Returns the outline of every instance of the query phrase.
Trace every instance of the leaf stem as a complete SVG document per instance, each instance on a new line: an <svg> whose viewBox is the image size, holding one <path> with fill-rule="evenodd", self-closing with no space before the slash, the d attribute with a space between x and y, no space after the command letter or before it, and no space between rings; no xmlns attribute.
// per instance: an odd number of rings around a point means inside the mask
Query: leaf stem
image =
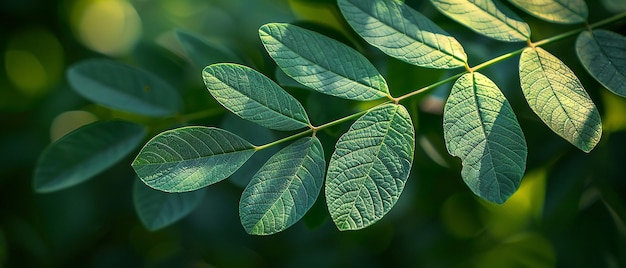
<svg viewBox="0 0 626 268"><path fill-rule="evenodd" d="M217 115L224 112L224 109L218 108L214 108L212 109L202 110L200 111L187 114L179 115L177 119L181 122L187 122L191 121L205 118Z"/></svg>

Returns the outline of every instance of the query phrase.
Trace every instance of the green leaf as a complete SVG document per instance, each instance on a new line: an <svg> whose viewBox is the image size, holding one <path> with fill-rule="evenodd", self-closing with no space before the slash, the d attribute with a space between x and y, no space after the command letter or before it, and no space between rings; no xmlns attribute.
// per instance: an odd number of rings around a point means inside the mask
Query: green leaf
<svg viewBox="0 0 626 268"><path fill-rule="evenodd" d="M582 32L579 35L576 42L576 52L582 64L591 75L600 83L612 92L622 97L626 97L626 37L613 32L599 29L597 30Z"/></svg>
<svg viewBox="0 0 626 268"><path fill-rule="evenodd" d="M153 189L147 186L139 180L136 180L133 187L133 198L135 208L140 220L147 229L154 231L164 228L172 224L186 216L194 210L200 203L205 195L206 191L202 190L198 190L190 192L180 193L168 193Z"/></svg>
<svg viewBox="0 0 626 268"><path fill-rule="evenodd" d="M346 45L335 40L315 32L292 25L281 23L271 23L260 26L259 33L262 42L269 54L284 72L298 82L322 93L353 100L373 100L386 97L390 97L386 82L382 76L377 70L365 57Z"/></svg>
<svg viewBox="0 0 626 268"><path fill-rule="evenodd" d="M447 69L466 66L467 57L460 43L446 32L423 15L399 1L379 0L339 0L338 4L342 13L353 29L369 43L390 56L415 65L431 68Z"/></svg>
<svg viewBox="0 0 626 268"><path fill-rule="evenodd" d="M524 135L512 109L509 103L496 85L489 78L479 73L475 72L462 75L455 83L445 105L443 123L445 140L447 149L450 154L461 158L463 165L461 173L463 180L475 194L486 200L500 204L504 203L519 187L526 166L527 148Z"/></svg>
<svg viewBox="0 0 626 268"><path fill-rule="evenodd" d="M242 118L251 121L268 128L278 130L295 130L309 126L309 120L305 110L299 102L274 82L262 74L251 68L241 65L226 63L221 63L208 66L203 70L203 77L205 85L214 98L226 108Z"/></svg>
<svg viewBox="0 0 626 268"><path fill-rule="evenodd" d="M531 1L525 0L509 0L511 3L530 14L540 19L551 22L565 24L583 23L587 20L588 14L588 9L584 0L535 0Z"/></svg>
<svg viewBox="0 0 626 268"><path fill-rule="evenodd" d="M254 146L236 135L224 130L210 127L192 126L162 132L150 140L142 149L131 165L139 177L145 184L155 189L167 192L184 192L196 190L227 178L246 162L255 152Z"/></svg>
<svg viewBox="0 0 626 268"><path fill-rule="evenodd" d="M186 53L189 57L196 65L204 67L216 63L224 62L243 63L243 61L234 53L226 47L208 43L204 38L194 33L185 31L178 29L180 30L176 30L176 35Z"/></svg>
<svg viewBox="0 0 626 268"><path fill-rule="evenodd" d="M431 0L435 7L447 16L478 33L497 40L508 42L514 42L525 41L529 39L531 34L530 27L510 9L496 0Z"/></svg>
<svg viewBox="0 0 626 268"><path fill-rule="evenodd" d="M303 138L284 148L269 159L255 175L242 194L239 206L241 223L249 234L266 235L279 232L291 226L303 217L316 201L322 186L325 168L325 163L322 145L317 138Z"/></svg>
<svg viewBox="0 0 626 268"><path fill-rule="evenodd" d="M549 128L569 142L585 152L590 152L600 140L602 132L601 120L600 115L595 105L574 73L562 62L557 58L541 48L529 48L525 49L521 55L519 71L521 86L526 99L531 108Z"/></svg>
<svg viewBox="0 0 626 268"><path fill-rule="evenodd" d="M147 131L140 125L123 121L102 121L84 126L64 136L47 147L41 154L34 172L34 188L39 193L52 192L73 186L89 179L112 166L125 157L139 146Z"/></svg>
<svg viewBox="0 0 626 268"><path fill-rule="evenodd" d="M165 116L174 114L182 109L182 100L177 90L158 77L141 69L110 60L100 59L89 59L73 65L68 69L68 80L73 89L79 94L89 100L110 108L148 116Z"/></svg>
<svg viewBox="0 0 626 268"><path fill-rule="evenodd" d="M354 230L366 227L381 219L396 203L404 187L412 165L415 142L413 125L408 112L404 106L391 104L387 104L372 109L356 121L345 134L340 137L330 161L326 181L325 190L328 209L332 218L339 230Z"/></svg>

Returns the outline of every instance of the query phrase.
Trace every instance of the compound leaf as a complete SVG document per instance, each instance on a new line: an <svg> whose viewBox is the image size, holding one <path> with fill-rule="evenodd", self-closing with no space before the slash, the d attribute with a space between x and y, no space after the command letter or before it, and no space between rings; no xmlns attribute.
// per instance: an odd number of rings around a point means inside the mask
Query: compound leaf
<svg viewBox="0 0 626 268"><path fill-rule="evenodd" d="M147 186L139 180L136 180L133 187L133 198L135 209L141 221L146 228L152 231L158 230L168 226L184 217L193 211L200 203L205 195L206 191L202 190L198 190L190 192L180 193L168 193L153 189Z"/></svg>
<svg viewBox="0 0 626 268"><path fill-rule="evenodd" d="M131 165L139 177L145 184L155 189L167 192L183 192L192 191L220 181L231 175L253 155L255 151L254 146L245 140L234 134L218 128L194 126L165 131L152 138L142 149Z"/></svg>
<svg viewBox="0 0 626 268"><path fill-rule="evenodd" d="M73 186L89 179L112 166L130 153L139 146L146 133L145 129L140 125L123 121L102 121L86 125L64 136L47 147L40 156L34 172L34 187L37 192L52 192Z"/></svg>
<svg viewBox="0 0 626 268"><path fill-rule="evenodd" d="M568 24L583 23L587 20L588 14L588 9L584 0L535 0L531 1L525 0L508 0L521 9L534 16L549 22Z"/></svg>
<svg viewBox="0 0 626 268"><path fill-rule="evenodd" d="M385 80L373 65L362 55L348 46L335 40L315 32L301 28L297 26L283 23L271 23L260 26L259 33L262 42L269 54L286 74L301 84L325 94L353 100L372 100L389 97L389 91Z"/></svg>
<svg viewBox="0 0 626 268"><path fill-rule="evenodd" d="M277 130L294 130L309 126L309 119L303 107L294 97L290 95L274 82L254 69L242 65L227 63L221 63L208 66L204 69L203 74L204 83L213 97L226 108L242 118L256 123L265 127Z"/></svg>
<svg viewBox="0 0 626 268"><path fill-rule="evenodd" d="M504 203L519 187L526 166L527 148L524 135L512 109L509 103L496 85L489 78L479 73L475 72L462 75L455 83L444 107L444 136L448 152L452 155L461 158L463 165L461 174L464 181L475 194L486 200L500 204Z"/></svg>
<svg viewBox="0 0 626 268"><path fill-rule="evenodd" d="M325 189L327 205L331 216L339 230L354 230L366 227L381 219L395 204L403 189L411 168L415 146L414 129L408 112L404 106L392 104L387 104L372 109L357 120L344 135L340 137L330 161L326 181Z"/></svg>
<svg viewBox="0 0 626 268"><path fill-rule="evenodd" d="M228 48L209 43L200 36L194 33L181 30L176 30L176 35L186 53L189 57L196 65L204 67L215 63L224 62L243 63L243 61L234 53L228 50Z"/></svg>
<svg viewBox="0 0 626 268"><path fill-rule="evenodd" d="M90 59L78 63L70 67L68 71L68 80L72 88L79 94L89 100L110 108L148 116L165 116L174 114L182 108L182 99L177 90L158 77L143 70L110 60L100 59Z"/></svg>
<svg viewBox="0 0 626 268"><path fill-rule="evenodd" d="M527 47L521 54L519 71L521 86L525 97L532 110L539 116L546 125L556 133L583 151L590 152L600 140L602 131L600 115L595 105L574 73L560 60L543 49L538 47L534 48Z"/></svg>
<svg viewBox="0 0 626 268"><path fill-rule="evenodd" d="M423 15L401 2L396 1L362 0L339 0L338 4L342 13L353 29L369 43L390 56L412 64L424 67L446 69L462 67L466 64L467 57L460 43L446 32Z"/></svg>
<svg viewBox="0 0 626 268"><path fill-rule="evenodd" d="M244 191L239 204L241 224L249 234L264 235L276 233L288 228L302 218L315 202L318 196L322 186L325 168L325 163L322 145L316 137L299 138L299 140L281 150L267 161L255 175Z"/></svg>
<svg viewBox="0 0 626 268"><path fill-rule="evenodd" d="M591 75L600 83L610 91L622 97L626 97L626 37L610 31L598 29L591 32L587 31L579 33L576 43L576 52L582 64Z"/></svg>
<svg viewBox="0 0 626 268"><path fill-rule="evenodd" d="M478 33L497 40L508 42L512 42L525 41L529 39L531 34L530 27L523 20L507 7L496 0L431 0L438 10L453 19Z"/></svg>

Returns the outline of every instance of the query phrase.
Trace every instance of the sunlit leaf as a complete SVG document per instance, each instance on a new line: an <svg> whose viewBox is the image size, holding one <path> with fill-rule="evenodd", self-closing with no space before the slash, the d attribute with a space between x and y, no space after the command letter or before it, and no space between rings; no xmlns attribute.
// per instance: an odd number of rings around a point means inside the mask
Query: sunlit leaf
<svg viewBox="0 0 626 268"><path fill-rule="evenodd" d="M525 41L529 39L531 34L530 27L523 20L507 7L496 0L431 0L432 3L444 14L469 28L478 33L497 40L508 42L512 42Z"/></svg>
<svg viewBox="0 0 626 268"><path fill-rule="evenodd" d="M342 13L352 28L368 42L385 53L408 63L424 67L446 69L465 66L467 56L459 42L423 15L399 1L379 0L339 0L338 4Z"/></svg>
<svg viewBox="0 0 626 268"><path fill-rule="evenodd" d="M176 30L176 35L184 50L192 61L197 65L203 67L216 63L224 62L243 63L243 61L235 54L226 47L221 47L217 45L208 43L206 40L197 34L181 30Z"/></svg>
<svg viewBox="0 0 626 268"><path fill-rule="evenodd" d="M146 228L152 231L164 228L186 216L194 210L200 203L205 195L206 191L202 190L198 190L190 192L180 193L168 193L153 189L147 186L141 180L136 180L133 187L133 197L135 209L141 221Z"/></svg>
<svg viewBox="0 0 626 268"><path fill-rule="evenodd" d="M151 116L165 116L174 114L182 108L182 100L177 90L155 75L134 67L110 60L100 59L90 59L78 63L70 67L68 71L68 80L73 89L82 96L94 102L110 108L144 115Z"/></svg>
<svg viewBox="0 0 626 268"><path fill-rule="evenodd" d="M521 9L538 18L551 22L565 24L583 23L587 20L588 14L588 9L584 0L535 0L531 1L525 0L508 0Z"/></svg>
<svg viewBox="0 0 626 268"><path fill-rule="evenodd" d="M167 192L184 192L196 190L227 178L246 162L255 152L253 145L234 134L224 130L210 127L193 126L175 129L163 132L153 138L145 145L132 163L132 167L143 182L150 187Z"/></svg>
<svg viewBox="0 0 626 268"><path fill-rule="evenodd" d="M34 187L37 192L52 192L73 186L89 179L112 166L125 157L139 146L145 135L145 129L140 125L122 121L102 121L84 126L64 136L47 147L40 156L34 172Z"/></svg>
<svg viewBox="0 0 626 268"><path fill-rule="evenodd" d="M357 120L339 140L330 161L326 181L325 189L327 205L331 216L339 230L354 230L366 227L381 219L395 204L404 188L412 164L415 142L413 125L408 112L404 106L391 104L387 104L371 110Z"/></svg>
<svg viewBox="0 0 626 268"><path fill-rule="evenodd" d="M309 126L309 119L301 104L274 82L254 69L241 65L226 63L221 63L208 66L203 71L204 83L214 98L230 111L244 119L251 121L268 128L279 130L295 130Z"/></svg>
<svg viewBox="0 0 626 268"><path fill-rule="evenodd" d="M622 97L626 97L626 37L606 30L598 29L591 32L587 31L579 33L576 43L576 52L582 64L586 69L595 79L612 92Z"/></svg>
<svg viewBox="0 0 626 268"><path fill-rule="evenodd" d="M479 73L475 72L462 75L455 83L444 107L444 136L448 152L452 155L461 158L463 165L461 173L463 180L476 195L491 202L502 204L518 189L526 166L527 146L521 128L509 103L496 85L489 78Z"/></svg>
<svg viewBox="0 0 626 268"><path fill-rule="evenodd" d="M270 23L260 27L259 32L260 38L269 54L285 73L301 84L323 93L343 98L355 100L371 100L383 98L389 96L387 85L383 77L371 63L363 56L353 49L344 44L320 34L294 25L279 23Z"/></svg>
<svg viewBox="0 0 626 268"><path fill-rule="evenodd" d="M519 73L522 90L531 108L550 129L583 151L588 152L592 150L601 138L602 130L600 115L595 105L576 76L566 65L553 55L541 48L529 48L524 50L521 56Z"/></svg>
<svg viewBox="0 0 626 268"><path fill-rule="evenodd" d="M318 139L309 137L301 139L286 147L270 158L256 174L243 192L239 206L241 223L249 234L266 235L279 232L289 227L302 218L315 202L321 189L324 177L325 165L324 155L322 146Z"/></svg>

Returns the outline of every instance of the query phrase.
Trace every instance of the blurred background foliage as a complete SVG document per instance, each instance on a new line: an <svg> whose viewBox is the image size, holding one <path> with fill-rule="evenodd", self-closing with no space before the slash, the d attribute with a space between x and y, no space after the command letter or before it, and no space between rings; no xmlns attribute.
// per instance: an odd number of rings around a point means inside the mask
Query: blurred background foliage
<svg viewBox="0 0 626 268"><path fill-rule="evenodd" d="M301 222L281 233L267 237L248 236L239 223L238 198L252 174L244 169L229 180L210 186L199 208L183 220L160 231L150 232L139 222L132 203L132 186L136 178L130 166L132 156L91 180L73 188L49 194L35 194L32 187L32 170L43 147L79 126L101 119L122 118L147 124L152 135L177 125L165 119L141 118L91 104L69 89L64 70L75 62L91 57L111 58L150 70L176 87L184 97L187 112L217 111L189 123L218 126L238 132L258 145L281 135L243 122L223 111L205 89L199 72L210 63L188 58L177 40L175 29L202 35L210 43L234 53L244 63L276 79L304 103L316 125L364 108L368 105L333 98L299 88L279 72L264 51L256 33L259 26L268 22L293 22L350 44L364 54L384 73L395 96L430 84L455 73L419 68L391 59L365 43L346 26L333 0L57 0L1 0L0 5L0 63L0 254L0 267L452 267L626 267L626 173L623 168L626 145L626 101L608 92L588 76L575 58L573 38L545 47L575 71L602 112L604 131L600 144L589 154L582 153L547 129L526 105L519 87L516 58L484 70L499 86L512 103L527 138L529 148L527 172L518 192L502 207L475 198L460 178L460 162L445 153L441 120L442 105L451 85L446 85L427 95L406 101L417 128L417 147L413 172L398 203L384 219L369 228L355 232L338 232L330 219L322 196ZM428 1L406 1L461 41L473 65L519 48L525 44L507 44L482 38L437 13ZM588 1L592 22L626 10L626 2L622 0ZM578 27L544 23L520 13L532 28L534 41ZM346 128L344 124L318 134L326 140L325 151L330 155L334 142ZM609 27L624 36L626 24L622 22ZM265 161L262 157L252 161L257 167Z"/></svg>

